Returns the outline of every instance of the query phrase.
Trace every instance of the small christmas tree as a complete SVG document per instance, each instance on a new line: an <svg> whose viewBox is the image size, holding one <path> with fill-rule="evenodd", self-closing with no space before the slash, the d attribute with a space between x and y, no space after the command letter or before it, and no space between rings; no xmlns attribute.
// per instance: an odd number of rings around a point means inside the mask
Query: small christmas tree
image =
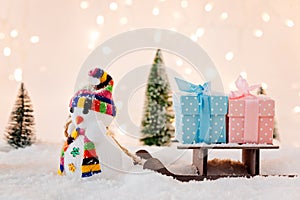
<svg viewBox="0 0 300 200"><path fill-rule="evenodd" d="M279 140L279 134L276 121L274 121L274 127L273 134L273 138ZM265 89L261 86L260 86L257 91L257 95L267 95Z"/></svg>
<svg viewBox="0 0 300 200"><path fill-rule="evenodd" d="M265 89L261 86L260 86L257 91L257 95L266 95L266 93Z"/></svg>
<svg viewBox="0 0 300 200"><path fill-rule="evenodd" d="M5 137L7 141L12 147L17 148L23 148L27 146L29 146L35 142L35 135L33 111L31 101L28 95L28 93L24 86L24 83L21 83L16 101L12 112L11 111L10 119L8 125L6 129Z"/></svg>
<svg viewBox="0 0 300 200"><path fill-rule="evenodd" d="M174 133L174 128L172 125L172 121L174 121L174 113L172 107L172 102L170 85L168 79L165 69L164 63L162 57L161 51L162 50L158 49L148 78L148 83L146 89L146 100L144 106L144 115L141 126L141 132L145 135L141 140L147 145L155 145L159 146L166 145L170 142L171 137Z"/></svg>

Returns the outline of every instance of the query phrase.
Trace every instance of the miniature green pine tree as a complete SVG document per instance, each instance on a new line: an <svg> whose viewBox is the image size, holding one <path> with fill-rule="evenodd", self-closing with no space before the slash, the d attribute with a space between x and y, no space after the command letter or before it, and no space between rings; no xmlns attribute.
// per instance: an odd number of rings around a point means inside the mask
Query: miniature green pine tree
<svg viewBox="0 0 300 200"><path fill-rule="evenodd" d="M12 147L17 148L23 148L30 145L35 142L35 136L33 111L31 101L28 95L28 93L24 86L24 83L21 83L16 101L12 113L11 111L10 119L8 125L6 129L5 137L7 141Z"/></svg>
<svg viewBox="0 0 300 200"><path fill-rule="evenodd" d="M261 86L260 86L257 91L257 95L266 95L266 93L265 89Z"/></svg>
<svg viewBox="0 0 300 200"><path fill-rule="evenodd" d="M142 121L141 128L141 132L145 135L141 140L147 145L155 145L160 146L169 144L171 137L174 133L174 128L172 125L172 121L174 121L174 113L172 107L172 102L170 85L168 79L165 68L160 49L158 49L148 78L148 83L146 89L146 100L144 106L144 115Z"/></svg>
<svg viewBox="0 0 300 200"><path fill-rule="evenodd" d="M273 134L273 138L279 140L279 134L276 121L274 121L274 127ZM267 95L265 90L261 85L258 89L257 94L260 95Z"/></svg>

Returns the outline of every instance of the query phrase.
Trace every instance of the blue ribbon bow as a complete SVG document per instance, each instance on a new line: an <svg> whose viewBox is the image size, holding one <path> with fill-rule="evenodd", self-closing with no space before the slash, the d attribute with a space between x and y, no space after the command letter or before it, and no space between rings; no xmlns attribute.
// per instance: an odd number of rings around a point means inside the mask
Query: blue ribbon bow
<svg viewBox="0 0 300 200"><path fill-rule="evenodd" d="M197 120L197 130L195 138L195 142L197 143L204 142L209 142L209 138L210 116L211 111L210 110L211 107L209 97L211 90L210 86L211 86L210 82L207 82L202 85L195 85L189 82L185 81L181 79L175 78L177 84L179 89L184 92L193 93L197 94L197 98L199 105L199 114L200 118ZM199 119L202 121L200 123Z"/></svg>

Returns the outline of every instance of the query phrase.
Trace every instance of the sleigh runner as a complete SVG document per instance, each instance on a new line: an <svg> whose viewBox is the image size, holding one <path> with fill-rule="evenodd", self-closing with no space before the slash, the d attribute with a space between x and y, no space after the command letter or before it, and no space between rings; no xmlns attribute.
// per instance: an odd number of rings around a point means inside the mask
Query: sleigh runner
<svg viewBox="0 0 300 200"><path fill-rule="evenodd" d="M243 163L226 160L223 166L226 167L226 166L234 169L234 165L241 165L238 167L244 167L246 172L244 173L235 173L238 171L233 171L233 173L223 174L216 174L209 172L212 171L208 166L212 166L207 161L208 155L201 157L198 153L193 153L193 164L197 169L198 174L177 174L170 171L159 159L155 158L146 150L138 150L136 153L137 156L145 160L146 160L143 165L143 169L151 170L163 175L172 177L176 180L183 182L193 181L214 180L221 178L236 178L240 177L245 178L250 178L256 176L268 177L269 176L282 176L290 178L296 177L296 175L265 175L259 173L259 149L278 149L280 146L261 146L259 147L255 146L245 145L242 147L232 146L229 148L229 146L226 147L222 146L217 147L216 149L242 149L243 151ZM190 146L185 145L183 146L178 146L178 149L187 149L189 148L194 150L205 149L212 149L212 146L205 145L201 147L196 145ZM257 159L250 161L252 156L249 156L254 149L257 153L254 154ZM195 159L202 160L202 162L195 161ZM254 171L253 171L253 166L250 165L254 165ZM223 162L219 160L216 162ZM245 151L250 153L244 153ZM232 163L234 164L227 164Z"/></svg>

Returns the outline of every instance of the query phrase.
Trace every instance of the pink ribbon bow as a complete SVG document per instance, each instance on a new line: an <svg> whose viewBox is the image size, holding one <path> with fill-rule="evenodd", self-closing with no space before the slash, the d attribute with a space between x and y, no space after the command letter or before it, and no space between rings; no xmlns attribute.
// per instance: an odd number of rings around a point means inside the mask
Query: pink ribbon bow
<svg viewBox="0 0 300 200"><path fill-rule="evenodd" d="M234 99L242 98L247 96L251 96L253 95L249 92L256 89L262 85L260 84L253 85L249 86L249 85L246 79L245 79L240 75L236 81L235 80L235 84L238 90L236 91L231 91L229 95L229 98Z"/></svg>

